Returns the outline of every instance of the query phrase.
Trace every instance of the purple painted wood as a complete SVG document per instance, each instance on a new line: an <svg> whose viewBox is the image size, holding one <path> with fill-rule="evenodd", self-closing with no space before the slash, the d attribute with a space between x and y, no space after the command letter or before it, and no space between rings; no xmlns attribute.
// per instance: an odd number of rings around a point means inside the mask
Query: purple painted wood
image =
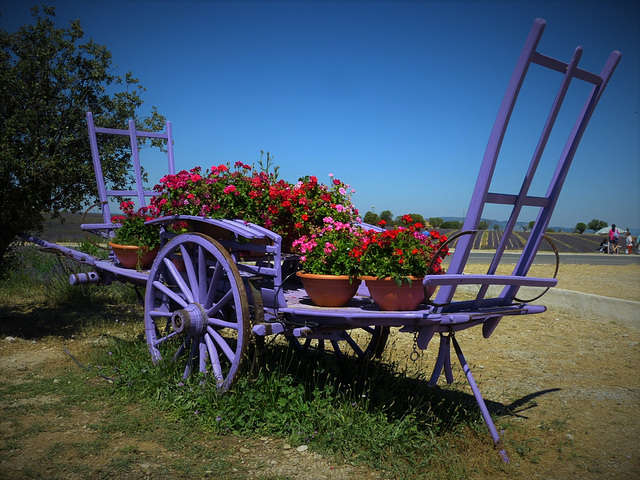
<svg viewBox="0 0 640 480"><path fill-rule="evenodd" d="M95 275L90 276L96 280L91 282L107 285L117 280L130 283L141 286L145 285L148 277L148 273L143 271L138 271L134 269L124 268L114 264L113 261L102 260L93 256L77 250L40 239L26 234L20 236L25 240L39 245L44 251L59 254L83 264L91 266L96 270ZM76 274L72 274L70 280L71 285L79 285L85 283L77 278Z"/></svg>
<svg viewBox="0 0 640 480"><path fill-rule="evenodd" d="M461 285L501 285L520 286L543 287L552 287L557 285L557 279L553 278L543 278L527 277L511 275L481 275L459 274L448 274L437 277L431 276L424 281L424 285L428 286Z"/></svg>
<svg viewBox="0 0 640 480"><path fill-rule="evenodd" d="M184 379L195 372L211 376L214 385L222 392L229 388L235 378L249 342L250 327L249 304L243 280L234 259L220 243L203 234L197 233L186 233L175 237L162 248L154 262L147 279L145 299L145 328L148 347L154 363L166 358L176 362L182 370ZM175 262L176 257L180 259L179 266Z"/></svg>
<svg viewBox="0 0 640 480"><path fill-rule="evenodd" d="M495 329L503 315L500 308L512 304L519 288L527 283L527 274L543 239L569 168L591 116L621 57L619 52L613 51L599 76L579 69L578 64L582 54L582 47L577 47L569 63L564 63L536 52L545 26L545 21L537 18L532 27L509 84L492 130L463 227L473 234L459 238L448 272L440 277L428 276L424 282L425 286L442 285L435 301L442 306L435 308L435 312L448 313L471 311L472 318L482 318L483 335L488 338ZM517 195L489 191L506 130L526 75L532 63L562 73L563 77L528 168ZM593 84L557 164L555 172L544 197L529 196L528 192L563 102L574 78ZM484 208L487 203L509 205L513 207L504 231L486 275L462 275L470 253ZM441 338L438 356L430 383L435 385L444 367L447 381L450 381L450 337L471 388L494 441L504 461L509 461L486 406L452 330L449 335ZM526 206L540 208L536 221L520 258L510 278L494 275L497 269L521 210ZM474 301L451 303L457 286L463 284L477 284L481 287ZM422 349L434 334L433 328L422 326L418 338L418 344ZM490 285L506 285L497 298L489 299L485 298ZM550 286L555 284L555 279L529 279L537 286Z"/></svg>
<svg viewBox="0 0 640 480"><path fill-rule="evenodd" d="M111 229L111 212L109 204L110 197L137 197L138 206L146 206L146 197L155 196L155 192L145 189L142 177L142 171L140 163L138 138L160 139L166 141L168 170L170 174L175 173L172 131L171 123L167 121L165 125L166 132L156 132L138 131L133 120L129 121L127 130L122 129L104 128L95 126L92 112L87 112L86 116L92 159L98 192L98 196L102 212L104 224L86 224L80 227L87 230L102 230L107 226ZM127 136L130 140L133 168L133 173L136 190L125 190L107 189L102 167L98 143L98 134L105 135Z"/></svg>
<svg viewBox="0 0 640 480"><path fill-rule="evenodd" d="M495 445L505 463L509 463L509 459L500 439L499 435L483 398L472 375L470 368L454 335L450 335L450 336L460 363L480 409L482 415L489 430ZM447 346L447 351L449 351L449 346ZM450 359L450 354L446 357Z"/></svg>
<svg viewBox="0 0 640 480"><path fill-rule="evenodd" d="M479 308L485 305L485 296L490 285L495 284L507 285L499 297L498 304L510 304L524 282L517 279L525 277L534 259L549 223L570 165L588 122L621 56L619 52L613 52L599 75L579 69L578 64L582 54L582 47L577 47L571 60L567 64L536 52L545 26L545 20L536 19L525 43L504 97L490 136L463 228L474 233L459 238L447 273L462 274L474 242L480 220L486 204L492 203L513 206L503 234L486 276L474 276L481 286L473 308ZM562 79L518 194L509 194L489 191L496 165L509 121L525 78L532 63L562 73ZM555 173L544 197L529 196L528 192L567 92L574 78L594 84L578 117L557 165ZM526 206L538 207L540 211L527 243L512 275L514 279L511 283L503 281L494 276L522 208ZM441 288L435 301L438 304L451 304L457 284L441 278L439 282L446 282L446 286ZM500 319L492 319L485 327L485 336L489 336ZM439 284L438 277L427 277L425 285ZM440 307L440 311L455 311L456 305Z"/></svg>

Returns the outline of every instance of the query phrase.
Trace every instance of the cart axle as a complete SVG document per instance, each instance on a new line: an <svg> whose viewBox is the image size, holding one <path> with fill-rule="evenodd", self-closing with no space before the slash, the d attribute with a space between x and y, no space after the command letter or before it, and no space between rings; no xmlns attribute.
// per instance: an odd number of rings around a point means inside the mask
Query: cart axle
<svg viewBox="0 0 640 480"><path fill-rule="evenodd" d="M90 272L86 273L77 273L70 275L69 280L70 285L73 286L96 284L100 283L101 279L97 272Z"/></svg>
<svg viewBox="0 0 640 480"><path fill-rule="evenodd" d="M171 318L172 326L177 334L190 333L195 336L199 336L203 334L206 329L208 316L201 304L197 303L193 303L188 305L185 309L178 310L174 312Z"/></svg>

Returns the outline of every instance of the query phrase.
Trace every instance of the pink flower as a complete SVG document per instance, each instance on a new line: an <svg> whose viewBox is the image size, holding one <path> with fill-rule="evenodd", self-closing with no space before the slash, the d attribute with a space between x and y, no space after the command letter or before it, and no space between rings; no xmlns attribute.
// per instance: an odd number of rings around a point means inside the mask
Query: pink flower
<svg viewBox="0 0 640 480"><path fill-rule="evenodd" d="M324 253L328 255L337 248L332 244L330 242L326 242L324 248Z"/></svg>
<svg viewBox="0 0 640 480"><path fill-rule="evenodd" d="M236 187L233 185L227 185L229 186L225 187L223 191L225 194L236 193Z"/></svg>

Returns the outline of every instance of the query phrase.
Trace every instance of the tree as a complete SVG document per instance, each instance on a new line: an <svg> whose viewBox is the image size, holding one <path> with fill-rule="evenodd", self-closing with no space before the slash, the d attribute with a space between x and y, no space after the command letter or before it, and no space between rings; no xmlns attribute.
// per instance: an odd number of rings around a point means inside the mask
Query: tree
<svg viewBox="0 0 640 480"><path fill-rule="evenodd" d="M430 217L429 220L429 222L433 228L440 228L441 226L444 222L442 218L436 217Z"/></svg>
<svg viewBox="0 0 640 480"><path fill-rule="evenodd" d="M535 221L530 221L528 224L529 231L530 230L532 230L535 224Z"/></svg>
<svg viewBox="0 0 640 480"><path fill-rule="evenodd" d="M112 55L106 48L93 42L79 43L84 34L78 20L70 22L69 28L55 28L55 8L43 6L31 8L35 24L27 24L12 33L0 29L0 207L0 259L4 258L7 249L18 233L42 229L45 214L58 219L61 211L78 212L97 196L86 125L84 121L86 111L92 111L98 125L125 129L127 119L134 119L139 127L148 130L162 130L164 119L153 106L151 116L143 120L136 116L136 111L143 103L140 96L145 89L129 71L124 78L113 74ZM105 180L112 187L121 188L130 185L132 179L127 172L131 164L130 153L125 149L127 139L114 137L101 143L102 163Z"/></svg>
<svg viewBox="0 0 640 480"><path fill-rule="evenodd" d="M380 217L375 213L371 211L367 211L364 216L363 221L365 223L372 225L376 225L380 221Z"/></svg>
<svg viewBox="0 0 640 480"><path fill-rule="evenodd" d="M458 229L462 228L462 224L460 221L456 220L451 220L449 221L443 222L441 226L442 229Z"/></svg>
<svg viewBox="0 0 640 480"><path fill-rule="evenodd" d="M380 220L384 220L385 221L387 225L394 225L393 216L392 212L388 210L385 210L380 213Z"/></svg>
<svg viewBox="0 0 640 480"><path fill-rule="evenodd" d="M414 223L420 223L424 225L425 225L425 221L423 216L421 214L411 213L406 215L411 218L413 224ZM404 220L404 216L403 216L396 220L397 224L406 226L409 223Z"/></svg>
<svg viewBox="0 0 640 480"><path fill-rule="evenodd" d="M488 228L488 222L484 220L483 220L479 222L478 227L479 230L487 230Z"/></svg>
<svg viewBox="0 0 640 480"><path fill-rule="evenodd" d="M608 223L604 221L595 219L592 219L587 225L587 229L593 230L595 232L599 230L608 226Z"/></svg>
<svg viewBox="0 0 640 480"><path fill-rule="evenodd" d="M586 224L582 222L578 222L575 227L575 231L581 234L587 229L587 225Z"/></svg>

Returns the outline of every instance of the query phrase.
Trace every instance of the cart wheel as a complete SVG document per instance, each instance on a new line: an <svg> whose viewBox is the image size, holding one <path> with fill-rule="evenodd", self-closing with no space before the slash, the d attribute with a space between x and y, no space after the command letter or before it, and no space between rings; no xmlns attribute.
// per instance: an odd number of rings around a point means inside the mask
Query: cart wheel
<svg viewBox="0 0 640 480"><path fill-rule="evenodd" d="M381 356L385 347L389 333L389 327L375 326L333 332L331 339L309 338L302 338L290 337L290 344L295 350L307 353L311 353L324 354L325 352L332 351L340 358L348 355L357 357L362 359L377 358Z"/></svg>
<svg viewBox="0 0 640 480"><path fill-rule="evenodd" d="M160 251L151 269L147 284L145 300L145 327L148 346L154 364L164 357L172 359L181 368L185 379L194 371L207 375L213 374L218 388L221 392L229 388L235 377L246 350L250 332L249 308L246 291L238 269L232 258L220 243L208 236L197 233L187 233L175 237Z"/></svg>

